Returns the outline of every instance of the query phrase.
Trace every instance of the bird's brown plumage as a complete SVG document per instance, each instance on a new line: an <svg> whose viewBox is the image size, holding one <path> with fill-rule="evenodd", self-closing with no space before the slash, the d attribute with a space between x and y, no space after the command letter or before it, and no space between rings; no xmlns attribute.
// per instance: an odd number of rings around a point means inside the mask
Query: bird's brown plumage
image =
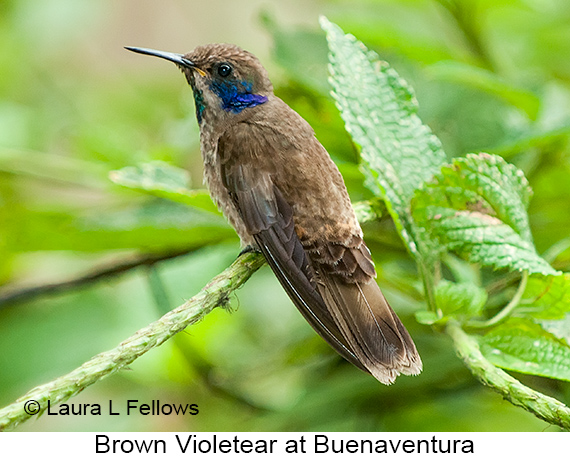
<svg viewBox="0 0 570 457"><path fill-rule="evenodd" d="M375 281L376 272L341 175L325 149L319 142L309 124L275 95L265 69L253 55L233 45L216 44L199 47L182 57L191 64L179 64L193 88L199 114L202 153L205 166L205 178L212 196L234 227L245 245L253 245L261 250L281 283L301 313L318 333L347 360L388 385L400 374L418 374L422 369L421 361L411 337L387 302ZM235 84L236 91L250 91L257 98L246 108L231 109L219 98L232 96L219 93L224 84ZM231 65L233 81L218 75L221 63Z"/></svg>

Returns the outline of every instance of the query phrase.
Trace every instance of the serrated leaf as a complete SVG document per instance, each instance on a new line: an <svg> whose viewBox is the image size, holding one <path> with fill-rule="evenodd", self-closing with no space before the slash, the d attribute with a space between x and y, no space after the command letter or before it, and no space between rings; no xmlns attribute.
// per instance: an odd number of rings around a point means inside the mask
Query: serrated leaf
<svg viewBox="0 0 570 457"><path fill-rule="evenodd" d="M557 338L537 324L528 320L517 318L512 318L503 324L490 331L480 339L482 352L491 362L499 367L519 372L570 381L570 346L564 341Z"/></svg>
<svg viewBox="0 0 570 457"><path fill-rule="evenodd" d="M367 186L386 201L386 205L403 239L412 253L417 253L417 243L409 211L409 204L415 190L439 170L446 158L439 141L417 116L417 101L410 87L386 62L382 62L376 54L370 51L352 35L345 35L340 28L323 17L320 23L327 36L333 94L346 126L354 142L360 146Z"/></svg>
<svg viewBox="0 0 570 457"><path fill-rule="evenodd" d="M531 190L522 172L499 157L486 154L470 154L465 158L455 159L451 165L444 166L439 174L421 190L417 192L412 203L413 216L417 224L447 249L465 256L471 261L498 268L509 268L513 270L524 270L545 275L558 274L548 263L537 254L533 244L526 211L531 194Z"/></svg>
<svg viewBox="0 0 570 457"><path fill-rule="evenodd" d="M436 176L433 182L426 185L426 191L430 193L434 205L476 211L496 217L510 226L527 241L532 241L526 210L532 195L532 191L523 173L514 166L506 162L501 157L484 153L478 154L469 154L465 157L454 160L452 164L444 166Z"/></svg>
<svg viewBox="0 0 570 457"><path fill-rule="evenodd" d="M438 307L445 315L456 315L461 314L471 316L479 314L486 302L487 298L487 294L485 290L472 283L456 283L442 279L437 285L435 291L435 296Z"/></svg>
<svg viewBox="0 0 570 457"><path fill-rule="evenodd" d="M517 313L523 313L535 319L543 319L548 320L563 319L570 311L570 273L566 273L556 276L548 276L536 275L529 278L525 291L522 298L522 303L517 309Z"/></svg>
<svg viewBox="0 0 570 457"><path fill-rule="evenodd" d="M523 240L513 229L496 218L476 211L460 211L447 208L439 208L428 213L432 230L446 248L466 257L472 262L479 263L497 268L507 268L520 271L526 270L532 273L539 273L545 275L553 275L558 274L548 263L537 254L533 245Z"/></svg>
<svg viewBox="0 0 570 457"><path fill-rule="evenodd" d="M115 183L130 188L141 190L153 195L187 205L219 215L221 215L206 190L191 190L188 188L189 182L189 176L186 171L163 162L155 161L137 166L132 166L110 172L108 177Z"/></svg>

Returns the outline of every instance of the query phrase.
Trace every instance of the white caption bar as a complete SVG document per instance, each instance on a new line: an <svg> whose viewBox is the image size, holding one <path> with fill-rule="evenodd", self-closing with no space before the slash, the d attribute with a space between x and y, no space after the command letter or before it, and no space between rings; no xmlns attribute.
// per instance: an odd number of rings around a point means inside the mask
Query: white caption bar
<svg viewBox="0 0 570 457"><path fill-rule="evenodd" d="M568 449L568 435L563 433L369 433L195 433L188 432L170 433L100 433L5 433L0 436L0 455L44 455L47 448L61 457L128 455L163 455L172 456L193 455L238 456L251 455L320 455L324 456L355 455L464 455L489 456L514 455L565 455L560 452Z"/></svg>

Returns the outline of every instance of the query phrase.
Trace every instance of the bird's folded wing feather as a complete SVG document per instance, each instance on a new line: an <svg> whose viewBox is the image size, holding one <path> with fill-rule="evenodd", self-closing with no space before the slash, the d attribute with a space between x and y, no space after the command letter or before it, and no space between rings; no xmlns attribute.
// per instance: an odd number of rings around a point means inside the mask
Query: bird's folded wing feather
<svg viewBox="0 0 570 457"><path fill-rule="evenodd" d="M254 238L280 282L300 312L317 332L322 337L340 354L350 362L364 371L368 371L362 364L350 348L329 312L325 303L316 288L307 256L295 231L292 208L283 197L280 191L271 180L271 175L255 168L252 164L243 163L233 160L227 160L222 163L222 179L242 217L248 231ZM224 147L222 142L219 147Z"/></svg>

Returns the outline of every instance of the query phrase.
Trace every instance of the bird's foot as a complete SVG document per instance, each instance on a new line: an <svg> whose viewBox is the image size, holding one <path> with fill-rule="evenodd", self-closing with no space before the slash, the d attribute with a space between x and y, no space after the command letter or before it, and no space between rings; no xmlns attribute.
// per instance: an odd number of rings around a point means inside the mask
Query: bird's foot
<svg viewBox="0 0 570 457"><path fill-rule="evenodd" d="M238 257L248 253L253 252L261 254L262 252L260 249L255 246L251 245L247 245L239 254Z"/></svg>

